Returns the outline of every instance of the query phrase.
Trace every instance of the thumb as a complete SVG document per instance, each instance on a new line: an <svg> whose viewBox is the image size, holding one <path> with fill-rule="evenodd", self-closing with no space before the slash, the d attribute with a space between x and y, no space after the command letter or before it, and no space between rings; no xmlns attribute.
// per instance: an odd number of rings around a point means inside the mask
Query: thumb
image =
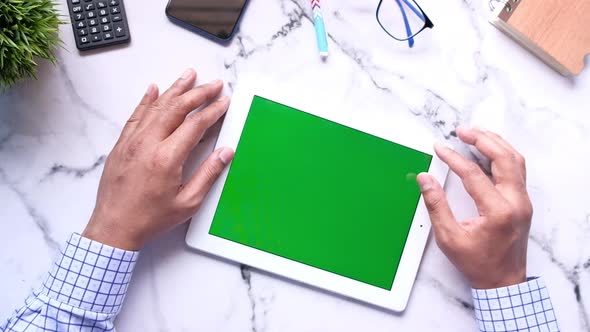
<svg viewBox="0 0 590 332"><path fill-rule="evenodd" d="M449 206L443 189L436 179L427 173L422 173L417 176L417 181L420 187L432 224L437 242L441 246L445 247L452 242L455 235L458 234L459 227Z"/></svg>
<svg viewBox="0 0 590 332"><path fill-rule="evenodd" d="M202 201L222 172L234 157L234 152L231 148L223 147L213 152L198 169L188 182L184 187L183 191L187 192L191 199L193 205L198 206Z"/></svg>

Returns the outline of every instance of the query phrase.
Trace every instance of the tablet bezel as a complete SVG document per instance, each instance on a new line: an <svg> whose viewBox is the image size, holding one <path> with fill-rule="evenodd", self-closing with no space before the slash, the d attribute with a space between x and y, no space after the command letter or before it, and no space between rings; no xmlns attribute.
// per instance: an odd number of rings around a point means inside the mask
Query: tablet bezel
<svg viewBox="0 0 590 332"><path fill-rule="evenodd" d="M213 220L230 167L226 168L204 200L198 212L192 219L186 237L186 243L192 248L273 273L307 284L394 311L403 311L406 306L419 266L429 234L431 226L429 218L421 195L409 232L391 290L387 290L326 271L209 234L209 230ZM433 148L433 137L426 135L410 135L384 130L384 126L378 124L378 119L357 120L353 123L337 113L326 114L322 110L329 106L316 102L312 103L299 96L268 87L262 88L240 88L234 94L215 147L228 146L236 150L253 98L256 95L291 107L399 144L432 155L432 161L428 172L444 185L449 168L435 155Z"/></svg>

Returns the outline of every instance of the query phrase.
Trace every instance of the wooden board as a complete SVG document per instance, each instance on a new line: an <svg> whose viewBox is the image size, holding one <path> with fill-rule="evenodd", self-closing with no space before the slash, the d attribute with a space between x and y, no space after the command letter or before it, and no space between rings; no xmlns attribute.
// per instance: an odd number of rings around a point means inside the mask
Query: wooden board
<svg viewBox="0 0 590 332"><path fill-rule="evenodd" d="M590 0L508 0L508 4L496 13L497 17L492 23L515 39L557 70L566 75L577 75L584 69L584 57L590 53Z"/></svg>

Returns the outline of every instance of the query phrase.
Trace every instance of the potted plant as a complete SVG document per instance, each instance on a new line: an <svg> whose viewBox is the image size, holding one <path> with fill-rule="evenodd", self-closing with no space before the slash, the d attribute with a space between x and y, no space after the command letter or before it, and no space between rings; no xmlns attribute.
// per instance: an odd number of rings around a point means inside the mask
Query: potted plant
<svg viewBox="0 0 590 332"><path fill-rule="evenodd" d="M0 88L6 88L26 78L35 78L37 70L37 60L41 59L56 63L56 58L54 52L61 43L58 35L59 24L63 23L53 0L0 0Z"/></svg>

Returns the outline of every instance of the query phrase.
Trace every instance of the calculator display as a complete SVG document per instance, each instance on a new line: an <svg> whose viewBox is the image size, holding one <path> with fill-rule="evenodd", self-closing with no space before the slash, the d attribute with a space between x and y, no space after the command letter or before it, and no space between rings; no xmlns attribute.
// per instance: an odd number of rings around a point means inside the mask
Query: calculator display
<svg viewBox="0 0 590 332"><path fill-rule="evenodd" d="M238 22L247 0L170 0L167 9L167 14L172 17L202 31L221 39L228 40L232 35Z"/></svg>

